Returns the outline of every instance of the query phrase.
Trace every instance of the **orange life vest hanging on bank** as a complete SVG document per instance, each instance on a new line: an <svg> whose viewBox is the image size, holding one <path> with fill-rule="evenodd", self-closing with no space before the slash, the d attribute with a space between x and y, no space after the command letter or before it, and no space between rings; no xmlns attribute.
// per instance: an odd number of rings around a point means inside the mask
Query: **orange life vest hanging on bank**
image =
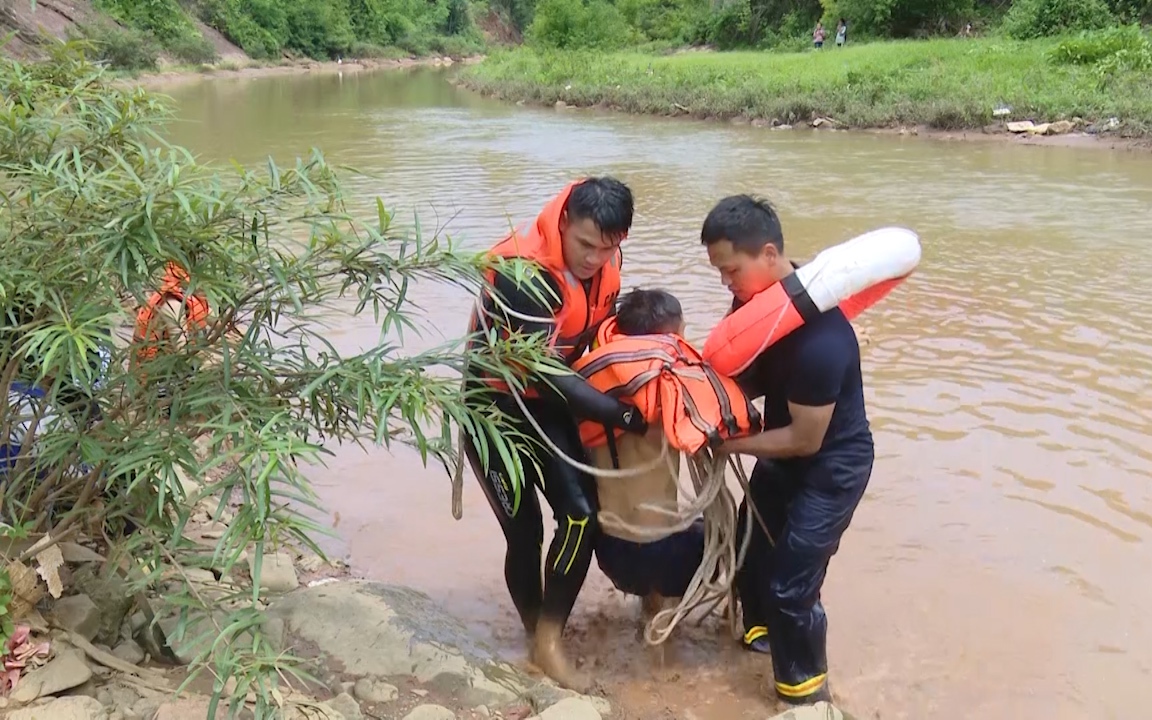
<svg viewBox="0 0 1152 720"><path fill-rule="evenodd" d="M209 315L209 306L204 298L196 294L185 296L185 288L190 278L186 271L174 262L168 262L158 290L152 294L137 314L134 333L134 343L136 347L136 360L143 361L154 358L163 344L168 338L163 322L158 316L160 306L170 299L174 299L184 304L183 319L185 330L189 334L206 328Z"/></svg>
<svg viewBox="0 0 1152 720"><path fill-rule="evenodd" d="M758 432L763 424L760 414L734 381L715 372L692 346L677 334L628 336L619 333L613 318L601 324L593 350L578 360L574 367L596 390L636 406L649 424L662 426L671 447L691 454L727 439ZM579 427L583 443L589 447L601 446L609 442L604 424L584 420ZM625 431L617 429L614 437L619 437Z"/></svg>
<svg viewBox="0 0 1152 720"><path fill-rule="evenodd" d="M570 184L544 207L534 223L523 231L515 232L490 250L489 256L505 259L517 258L534 262L551 278L559 291L561 305L554 318L555 324L549 341L566 365L571 366L586 350L600 325L611 313L620 290L620 269L622 257L620 250L593 276L587 287L568 270L564 261L559 226L566 202L577 181ZM507 391L507 385L501 380L487 377L486 382L494 388ZM474 313L470 322L470 333L483 329ZM486 279L491 284L495 282L496 272L490 269ZM529 388L523 395L531 397L536 393ZM495 325L493 318L487 317L489 328Z"/></svg>

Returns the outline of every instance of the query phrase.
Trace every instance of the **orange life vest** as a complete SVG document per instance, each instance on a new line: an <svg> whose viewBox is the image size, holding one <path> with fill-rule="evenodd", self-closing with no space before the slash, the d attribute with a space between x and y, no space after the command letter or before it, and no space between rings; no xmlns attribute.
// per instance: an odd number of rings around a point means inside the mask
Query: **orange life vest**
<svg viewBox="0 0 1152 720"><path fill-rule="evenodd" d="M671 447L691 454L727 439L759 432L762 426L762 417L733 379L717 374L688 342L676 334L660 334L629 336L619 333L614 317L600 326L594 348L573 366L595 389L637 407L650 425L660 424ZM609 442L605 426L593 421L582 421L580 425L581 439L587 447L598 447ZM624 431L617 428L614 437L619 437Z"/></svg>
<svg viewBox="0 0 1152 720"><path fill-rule="evenodd" d="M163 323L157 321L158 308L170 299L175 299L184 304L184 321L186 332L191 333L206 328L209 314L208 302L201 296L195 294L185 297L185 286L190 278L186 271L174 262L168 262L158 290L151 295L145 305L141 307L137 314L134 335L137 361L145 361L155 357L160 347L168 338Z"/></svg>
<svg viewBox="0 0 1152 720"><path fill-rule="evenodd" d="M560 293L560 307L553 317L555 322L549 343L569 367L586 351L597 329L610 314L620 291L620 271L622 255L618 248L612 259L593 276L587 290L581 281L567 269L564 261L559 226L566 202L577 181L570 184L544 207L534 223L525 229L513 233L490 250L488 256L506 259L518 258L535 262L553 280ZM502 381L489 378L487 384L506 391L507 387ZM475 332L481 327L474 313L470 323L470 331ZM490 284L495 282L496 270L489 270L487 279ZM529 391L525 395L532 396L535 392Z"/></svg>

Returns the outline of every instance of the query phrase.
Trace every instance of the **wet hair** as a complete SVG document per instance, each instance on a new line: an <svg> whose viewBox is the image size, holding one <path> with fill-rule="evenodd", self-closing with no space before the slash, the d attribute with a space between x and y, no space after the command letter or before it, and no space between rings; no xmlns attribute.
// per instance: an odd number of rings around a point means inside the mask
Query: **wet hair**
<svg viewBox="0 0 1152 720"><path fill-rule="evenodd" d="M629 231L633 222L634 208L633 194L626 184L610 176L586 178L572 189L565 205L565 209L570 220L590 219L603 234L614 240L622 240Z"/></svg>
<svg viewBox="0 0 1152 720"><path fill-rule="evenodd" d="M701 242L707 246L726 240L732 243L734 249L753 255L759 254L768 243L783 251L784 241L779 216L768 200L744 194L726 197L719 201L705 218L701 232Z"/></svg>
<svg viewBox="0 0 1152 720"><path fill-rule="evenodd" d="M679 332L683 317L681 304L673 294L661 289L634 289L620 300L616 317L617 327L623 335L635 335L673 333Z"/></svg>

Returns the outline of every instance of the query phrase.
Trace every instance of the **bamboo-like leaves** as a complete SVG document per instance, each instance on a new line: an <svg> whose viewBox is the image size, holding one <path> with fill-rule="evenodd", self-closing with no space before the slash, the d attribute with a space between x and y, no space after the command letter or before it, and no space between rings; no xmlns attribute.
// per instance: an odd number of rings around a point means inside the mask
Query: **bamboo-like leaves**
<svg viewBox="0 0 1152 720"><path fill-rule="evenodd" d="M45 65L25 66L0 58L0 373L0 435L12 452L0 457L0 533L59 532L96 525L116 541L133 589L161 594L177 621L178 633L204 643L192 671L210 670L217 679L215 701L239 710L246 691L255 692L257 717L274 717L284 680L307 672L300 663L271 649L259 633L259 577L265 554L286 540L316 553L320 528L307 513L319 505L310 483L335 444L407 445L449 467L457 456L454 427L484 442L483 463L498 455L513 470L518 504L526 470L515 447L530 443L473 393L460 388L465 367L478 368L523 388L527 373L561 372L542 337L480 333L415 352L405 347L421 330L419 297L430 281L480 292L493 261L461 251L453 239L400 230L381 199L364 220L349 214L338 178L318 151L284 168L271 161L261 170L205 168L153 132L169 109L144 91L114 87L71 46L63 46ZM211 309L205 328L192 332L180 317L172 319L186 342L166 344L154 358L144 358L130 345L136 309L150 298L167 261L177 261L190 275L188 291L204 297ZM371 315L381 331L376 347L343 353L326 337L326 324L336 312ZM208 595L192 580L194 568L233 578L251 559L252 582L222 599ZM227 529L207 545L184 537L195 512L230 513ZM533 268L509 262L501 270L529 279Z"/></svg>

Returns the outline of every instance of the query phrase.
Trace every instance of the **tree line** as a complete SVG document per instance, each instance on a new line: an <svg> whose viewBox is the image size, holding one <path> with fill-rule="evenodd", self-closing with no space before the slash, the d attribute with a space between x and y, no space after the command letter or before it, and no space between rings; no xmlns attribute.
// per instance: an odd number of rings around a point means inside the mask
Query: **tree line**
<svg viewBox="0 0 1152 720"><path fill-rule="evenodd" d="M339 57L381 57L438 54L460 56L481 52L484 42L475 19L476 12L487 12L486 5L468 0L95 0L95 5L119 24L114 27L106 24L85 28L83 33L97 46L100 57L119 67L143 69L154 67L161 50L187 63L209 63L217 59L215 50L197 27L196 19L215 29L253 58L267 61L296 57L331 59Z"/></svg>
<svg viewBox="0 0 1152 720"><path fill-rule="evenodd" d="M813 29L819 20L832 27L841 19L847 20L852 40L950 36L968 32L980 34L999 33L1022 40L1084 30L1097 30L1124 24L1152 22L1152 0L491 0L520 26L530 44L554 48L590 47L611 49L647 43L709 45L722 49L753 48L795 50L810 47Z"/></svg>
<svg viewBox="0 0 1152 720"><path fill-rule="evenodd" d="M708 45L722 49L750 48L796 50L809 46L813 29L818 20L834 27L841 18L848 21L850 40L947 36L963 32L996 33L1024 39L1152 21L1152 0L95 0L98 7L118 21L122 27L89 29L88 33L115 66L152 67L161 48L187 63L212 62L216 52L196 27L195 18L217 30L255 59L278 59L285 56L324 59L340 57L380 57L437 53L459 56L481 51L487 40L522 42L541 48L594 48L606 50L647 46Z"/></svg>

